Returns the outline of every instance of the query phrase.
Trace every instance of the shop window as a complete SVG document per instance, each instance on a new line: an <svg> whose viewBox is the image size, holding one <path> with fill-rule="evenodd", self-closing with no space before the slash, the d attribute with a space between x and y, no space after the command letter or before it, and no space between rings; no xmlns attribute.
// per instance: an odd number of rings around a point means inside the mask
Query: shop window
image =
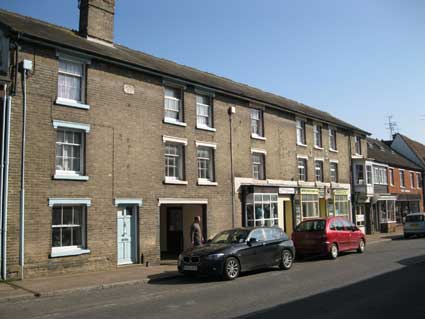
<svg viewBox="0 0 425 319"><path fill-rule="evenodd" d="M312 218L319 217L319 196L315 194L302 194L301 205L302 211L302 215L303 219L306 218Z"/></svg>
<svg viewBox="0 0 425 319"><path fill-rule="evenodd" d="M335 216L343 216L349 218L350 205L347 195L335 195L334 200L334 212Z"/></svg>
<svg viewBox="0 0 425 319"><path fill-rule="evenodd" d="M271 226L278 225L278 198L277 194L266 194L256 193L254 194L249 194L246 199L246 226L250 227L257 226Z"/></svg>

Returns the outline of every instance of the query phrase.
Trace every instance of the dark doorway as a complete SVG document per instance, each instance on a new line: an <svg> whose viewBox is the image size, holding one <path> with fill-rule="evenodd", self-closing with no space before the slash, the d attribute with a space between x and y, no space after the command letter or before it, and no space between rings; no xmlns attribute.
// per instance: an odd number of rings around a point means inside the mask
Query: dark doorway
<svg viewBox="0 0 425 319"><path fill-rule="evenodd" d="M183 215L181 207L167 207L167 254L166 258L177 258L183 249Z"/></svg>

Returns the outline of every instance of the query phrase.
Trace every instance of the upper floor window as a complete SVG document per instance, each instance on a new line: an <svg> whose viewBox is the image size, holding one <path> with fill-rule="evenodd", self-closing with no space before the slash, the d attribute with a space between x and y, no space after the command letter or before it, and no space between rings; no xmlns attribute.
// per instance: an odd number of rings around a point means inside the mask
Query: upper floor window
<svg viewBox="0 0 425 319"><path fill-rule="evenodd" d="M200 128L212 128L213 126L212 111L212 99L210 96L202 95L198 95L196 96L197 108L197 127Z"/></svg>
<svg viewBox="0 0 425 319"><path fill-rule="evenodd" d="M252 164L253 174L253 178L260 180L264 180L265 178L265 156L263 153L259 153L253 152L251 156L252 156Z"/></svg>
<svg viewBox="0 0 425 319"><path fill-rule="evenodd" d="M366 168L366 175L367 181L366 181L368 185L371 185L372 183L372 167L371 165L367 165Z"/></svg>
<svg viewBox="0 0 425 319"><path fill-rule="evenodd" d="M405 171L403 170L399 170L400 183L400 187L404 188L405 186Z"/></svg>
<svg viewBox="0 0 425 319"><path fill-rule="evenodd" d="M165 171L166 181L182 181L184 178L184 167L183 162L184 164L183 144L167 142L165 144Z"/></svg>
<svg viewBox="0 0 425 319"><path fill-rule="evenodd" d="M164 92L165 90L165 98L164 103L165 113L165 117L164 119L166 122L179 123L183 122L183 118L182 89L180 88L169 87L165 87Z"/></svg>
<svg viewBox="0 0 425 319"><path fill-rule="evenodd" d="M303 158L298 158L298 177L300 181L307 181L307 159Z"/></svg>
<svg viewBox="0 0 425 319"><path fill-rule="evenodd" d="M254 137L256 136L259 137L264 137L263 122L263 113L261 110L255 109L251 109L251 132Z"/></svg>
<svg viewBox="0 0 425 319"><path fill-rule="evenodd" d="M314 146L319 147L317 148L321 148L323 147L322 138L322 127L319 125L314 125Z"/></svg>
<svg viewBox="0 0 425 319"><path fill-rule="evenodd" d="M316 160L315 163L315 173L316 181L321 182L323 182L324 177L323 176L323 161L319 160Z"/></svg>
<svg viewBox="0 0 425 319"><path fill-rule="evenodd" d="M77 102L84 103L84 82L85 78L84 73L84 69L85 65L81 62L76 62L69 60L63 59L59 59L58 82L58 98Z"/></svg>
<svg viewBox="0 0 425 319"><path fill-rule="evenodd" d="M305 133L306 124L304 120L298 119L296 121L297 139L297 144L300 145L306 145L306 131Z"/></svg>
<svg viewBox="0 0 425 319"><path fill-rule="evenodd" d="M364 184L364 166L360 164L356 164L358 165L355 165L355 170L356 184Z"/></svg>
<svg viewBox="0 0 425 319"><path fill-rule="evenodd" d="M71 129L63 128L57 128L56 145L56 175L84 175L84 133L81 131Z"/></svg>
<svg viewBox="0 0 425 319"><path fill-rule="evenodd" d="M379 167L375 166L374 169L374 184L387 185L387 169L384 167Z"/></svg>
<svg viewBox="0 0 425 319"><path fill-rule="evenodd" d="M394 169L390 168L389 171L389 179L390 185L392 185L393 187L394 183Z"/></svg>
<svg viewBox="0 0 425 319"><path fill-rule="evenodd" d="M329 128L329 149L335 151L337 150L337 136L336 129L332 128Z"/></svg>
<svg viewBox="0 0 425 319"><path fill-rule="evenodd" d="M212 182L213 180L214 182L214 167L213 162L214 164L213 154L214 156L213 147L199 146L197 148L198 175L198 179L199 179Z"/></svg>
<svg viewBox="0 0 425 319"><path fill-rule="evenodd" d="M422 186L421 174L420 173L416 173L417 179L417 187L419 188L423 187Z"/></svg>
<svg viewBox="0 0 425 319"><path fill-rule="evenodd" d="M362 154L361 143L361 138L359 136L355 136L354 138L355 142L355 154L360 155Z"/></svg>
<svg viewBox="0 0 425 319"><path fill-rule="evenodd" d="M415 188L415 179L414 172L410 172L410 188Z"/></svg>
<svg viewBox="0 0 425 319"><path fill-rule="evenodd" d="M330 162L330 181L333 182L338 182L338 163L334 162Z"/></svg>

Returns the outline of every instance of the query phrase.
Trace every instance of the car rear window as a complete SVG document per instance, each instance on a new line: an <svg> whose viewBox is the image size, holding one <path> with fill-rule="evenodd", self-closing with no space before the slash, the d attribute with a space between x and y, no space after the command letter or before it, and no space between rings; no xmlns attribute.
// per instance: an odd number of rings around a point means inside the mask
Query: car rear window
<svg viewBox="0 0 425 319"><path fill-rule="evenodd" d="M410 215L406 216L406 222L420 222L424 221L424 216L422 215L411 215L409 216Z"/></svg>
<svg viewBox="0 0 425 319"><path fill-rule="evenodd" d="M324 231L325 229L325 221L323 220L313 220L311 221L305 221L298 225L298 226L296 229L297 232L305 232Z"/></svg>

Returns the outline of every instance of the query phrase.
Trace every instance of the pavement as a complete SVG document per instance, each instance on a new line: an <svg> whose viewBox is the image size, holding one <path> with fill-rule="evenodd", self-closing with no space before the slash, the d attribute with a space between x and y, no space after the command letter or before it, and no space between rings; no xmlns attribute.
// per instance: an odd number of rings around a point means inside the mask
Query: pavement
<svg viewBox="0 0 425 319"><path fill-rule="evenodd" d="M130 285L142 285L154 281L170 279L180 276L176 269L176 264L170 264L146 267L143 265L137 265L123 266L111 271L94 272L90 272L79 274L32 279L17 281L0 282L0 303L20 299L26 299L51 296L63 295L83 291L99 290ZM391 241L402 237L402 233L382 234L367 235L367 245Z"/></svg>

